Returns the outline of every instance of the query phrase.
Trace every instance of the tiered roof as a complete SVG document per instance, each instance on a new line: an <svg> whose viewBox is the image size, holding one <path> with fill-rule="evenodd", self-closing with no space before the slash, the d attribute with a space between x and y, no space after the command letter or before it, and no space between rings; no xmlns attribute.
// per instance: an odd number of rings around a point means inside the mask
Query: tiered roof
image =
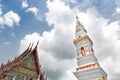
<svg viewBox="0 0 120 80"><path fill-rule="evenodd" d="M37 48L39 41L36 46L33 48L33 44L30 44L26 50L18 57L14 57L16 58L12 61L8 61L7 64L1 64L0 71L0 79L5 77L8 72L12 69L21 64L29 55L33 54L34 56L34 61L37 75L38 76L40 80L44 80L44 74L40 69L41 65L39 64L39 60L37 50Z"/></svg>

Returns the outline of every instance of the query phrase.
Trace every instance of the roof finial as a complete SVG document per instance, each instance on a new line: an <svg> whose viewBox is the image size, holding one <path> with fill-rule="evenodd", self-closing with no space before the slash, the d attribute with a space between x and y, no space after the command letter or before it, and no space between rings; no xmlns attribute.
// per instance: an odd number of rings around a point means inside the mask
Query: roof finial
<svg viewBox="0 0 120 80"><path fill-rule="evenodd" d="M39 41L38 39L37 45L38 47Z"/></svg>
<svg viewBox="0 0 120 80"><path fill-rule="evenodd" d="M78 18L77 11L75 11L75 14L77 20Z"/></svg>
<svg viewBox="0 0 120 80"><path fill-rule="evenodd" d="M32 50L34 43L32 43L29 50Z"/></svg>
<svg viewBox="0 0 120 80"><path fill-rule="evenodd" d="M76 20L76 26L81 25L82 25L79 20L79 18L76 11L75 10Z"/></svg>
<svg viewBox="0 0 120 80"><path fill-rule="evenodd" d="M39 43L39 39L35 47L36 49Z"/></svg>

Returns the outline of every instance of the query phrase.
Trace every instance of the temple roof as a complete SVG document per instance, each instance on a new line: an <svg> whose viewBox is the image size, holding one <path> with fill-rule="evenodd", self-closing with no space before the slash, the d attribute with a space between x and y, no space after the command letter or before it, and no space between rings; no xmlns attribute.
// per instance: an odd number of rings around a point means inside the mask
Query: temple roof
<svg viewBox="0 0 120 80"><path fill-rule="evenodd" d="M8 61L8 63L6 64L2 64L0 68L0 78L5 75L8 71L17 66L21 64L29 55L34 54L34 57L35 61L34 59L35 63L36 71L38 75L42 74L43 75L41 71L40 71L39 58L38 60L37 48L39 41L33 49L33 44L30 44L26 50L18 57L14 57L16 58L12 61Z"/></svg>

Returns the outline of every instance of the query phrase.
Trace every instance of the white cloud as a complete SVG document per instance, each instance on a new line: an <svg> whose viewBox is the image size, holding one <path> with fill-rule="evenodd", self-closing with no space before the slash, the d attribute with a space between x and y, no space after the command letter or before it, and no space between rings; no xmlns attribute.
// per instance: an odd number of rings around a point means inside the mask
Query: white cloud
<svg viewBox="0 0 120 80"><path fill-rule="evenodd" d="M74 60L75 56L75 48L72 42L74 38L75 28L75 19L73 11L70 7L63 2L57 0L53 1L48 0L47 3L47 7L49 11L45 14L46 16L46 21L47 21L49 25L53 27L50 32L45 31L42 35L36 32L31 34L26 34L26 36L21 40L20 45L20 51L23 51L23 49L27 48L27 47L30 42L34 42L35 44L38 40L40 41L38 49L40 62L43 64L43 68L45 71L48 78L48 80L70 80L75 79L74 75L72 73L73 70L72 70L75 66L76 65L76 61ZM93 41L94 43L94 47L95 53L97 57L100 64L107 73L108 75L108 80L119 80L119 76L114 75L116 74L119 75L120 73L120 68L119 70L120 64L119 65L120 59L118 58L119 54L120 41L119 41L117 36L116 35L117 32L115 31L119 30L120 25L118 21L113 22L110 24L109 25L107 24L109 20L106 19L100 15L98 11L94 8L91 9L88 9L86 13L78 10L78 15L80 19L81 23L83 23L88 32L88 34Z"/></svg>
<svg viewBox="0 0 120 80"><path fill-rule="evenodd" d="M120 13L120 8L119 5L116 9L116 13Z"/></svg>
<svg viewBox="0 0 120 80"><path fill-rule="evenodd" d="M64 27L67 23L67 26L69 22L73 22L73 20L72 20L74 16L73 15L74 13L73 12L69 7L69 5L64 5L66 4L60 1L56 0L54 2L50 2L49 0L47 2L47 6L49 10L49 12L45 15L47 16L46 19L49 24L50 25L55 24L55 26L53 27L59 26L61 29L62 24Z"/></svg>
<svg viewBox="0 0 120 80"><path fill-rule="evenodd" d="M115 0L115 4L118 6L115 8L115 13L112 15L115 15L120 14L120 0Z"/></svg>
<svg viewBox="0 0 120 80"><path fill-rule="evenodd" d="M10 45L12 43L8 42L4 42L4 45Z"/></svg>
<svg viewBox="0 0 120 80"><path fill-rule="evenodd" d="M22 3L22 8L27 8L29 6L27 0L24 0Z"/></svg>
<svg viewBox="0 0 120 80"><path fill-rule="evenodd" d="M0 15L2 15L3 11L2 13L2 9L3 5L0 4Z"/></svg>
<svg viewBox="0 0 120 80"><path fill-rule="evenodd" d="M36 18L36 19L41 20L42 20L41 16L42 18L40 11L37 7L33 6L32 6L29 4L28 4L27 0L24 0L22 3L21 7L26 11L24 12L29 12L33 14Z"/></svg>
<svg viewBox="0 0 120 80"><path fill-rule="evenodd" d="M0 7L0 15L2 15L2 9Z"/></svg>
<svg viewBox="0 0 120 80"><path fill-rule="evenodd" d="M4 19L4 24L10 27L11 27L15 24L17 24L18 26L20 19L20 18L18 14L13 12L14 11L10 11L6 13L6 15L5 13L3 17Z"/></svg>
<svg viewBox="0 0 120 80"><path fill-rule="evenodd" d="M60 0L66 3L77 3L77 0Z"/></svg>
<svg viewBox="0 0 120 80"><path fill-rule="evenodd" d="M9 27L13 27L14 24L19 25L20 19L21 19L19 15L16 13L12 11L10 11L4 14L2 14L2 10L0 10L1 15L0 16L0 27L5 28L2 26L7 25ZM0 9L1 9L1 8L0 7Z"/></svg>
<svg viewBox="0 0 120 80"><path fill-rule="evenodd" d="M38 8L34 7L30 7L25 11L28 12L32 12L35 16L38 15Z"/></svg>

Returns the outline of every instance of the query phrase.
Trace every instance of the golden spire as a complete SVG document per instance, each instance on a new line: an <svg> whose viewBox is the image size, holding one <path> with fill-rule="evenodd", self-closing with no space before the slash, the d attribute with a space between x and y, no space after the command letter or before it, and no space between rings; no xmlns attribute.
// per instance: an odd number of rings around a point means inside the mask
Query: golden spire
<svg viewBox="0 0 120 80"><path fill-rule="evenodd" d="M77 14L77 12L75 12L76 18L76 32L82 29L87 33L87 32L83 25L80 23L79 18Z"/></svg>

